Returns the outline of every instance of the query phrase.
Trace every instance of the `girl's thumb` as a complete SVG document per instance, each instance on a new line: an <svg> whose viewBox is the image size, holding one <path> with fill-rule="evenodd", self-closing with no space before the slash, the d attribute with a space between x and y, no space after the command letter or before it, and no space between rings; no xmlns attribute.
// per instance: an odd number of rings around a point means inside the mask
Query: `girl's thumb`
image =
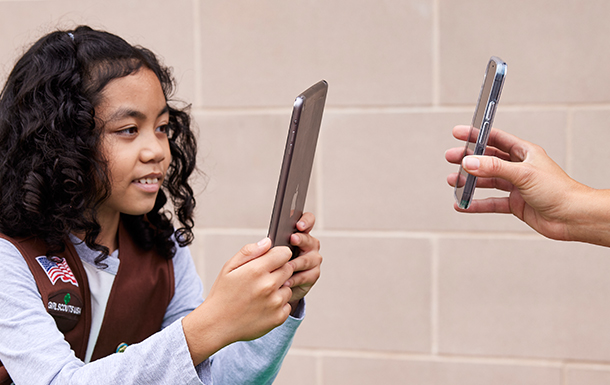
<svg viewBox="0 0 610 385"><path fill-rule="evenodd" d="M256 243L248 244L242 247L242 249L231 259L231 264L232 270L243 265L254 259L255 259L266 253L271 247L271 240L267 237Z"/></svg>

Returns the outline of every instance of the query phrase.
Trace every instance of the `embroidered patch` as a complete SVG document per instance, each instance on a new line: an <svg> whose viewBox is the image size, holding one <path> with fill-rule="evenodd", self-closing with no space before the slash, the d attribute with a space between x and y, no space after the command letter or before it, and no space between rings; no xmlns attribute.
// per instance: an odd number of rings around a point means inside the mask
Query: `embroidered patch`
<svg viewBox="0 0 610 385"><path fill-rule="evenodd" d="M62 258L55 257L53 261L49 260L46 256L41 256L36 258L36 259L46 273L48 277L52 283L54 285L59 278L62 282L71 283L78 287L78 283L73 274L66 260Z"/></svg>
<svg viewBox="0 0 610 385"><path fill-rule="evenodd" d="M76 292L60 291L50 296L47 305L47 311L55 320L58 328L63 334L73 329L77 324L83 311L83 303L79 296Z"/></svg>

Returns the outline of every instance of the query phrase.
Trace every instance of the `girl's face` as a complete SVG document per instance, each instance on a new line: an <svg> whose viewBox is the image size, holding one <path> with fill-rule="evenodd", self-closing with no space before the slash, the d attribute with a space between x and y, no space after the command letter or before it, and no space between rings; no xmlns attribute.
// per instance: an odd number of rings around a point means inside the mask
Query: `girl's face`
<svg viewBox="0 0 610 385"><path fill-rule="evenodd" d="M137 73L113 80L104 88L100 105L96 109L96 115L104 122L101 148L108 162L111 185L111 195L101 206L98 212L100 223L109 218L117 218L121 212L132 215L145 214L152 210L159 190L162 184L171 160L167 129L169 114L167 104L159 80L151 70L143 67Z"/></svg>

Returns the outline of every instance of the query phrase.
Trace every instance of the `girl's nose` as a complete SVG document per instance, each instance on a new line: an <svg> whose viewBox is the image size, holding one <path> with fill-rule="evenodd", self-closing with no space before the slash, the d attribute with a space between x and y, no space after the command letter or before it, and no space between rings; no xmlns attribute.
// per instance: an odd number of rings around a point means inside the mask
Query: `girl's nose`
<svg viewBox="0 0 610 385"><path fill-rule="evenodd" d="M141 147L140 154L141 161L145 163L152 162L160 162L164 160L167 155L166 153L168 149L167 141L167 137L159 137L153 133L148 135L143 135L142 138L143 142Z"/></svg>

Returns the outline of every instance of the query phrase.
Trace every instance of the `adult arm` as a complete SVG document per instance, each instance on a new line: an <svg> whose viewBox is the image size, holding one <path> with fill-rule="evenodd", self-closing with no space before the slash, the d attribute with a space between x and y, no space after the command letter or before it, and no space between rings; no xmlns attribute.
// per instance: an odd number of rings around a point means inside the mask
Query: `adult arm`
<svg viewBox="0 0 610 385"><path fill-rule="evenodd" d="M456 210L469 213L511 213L544 236L552 239L570 241L580 241L610 247L610 190L598 190L579 183L567 175L546 153L542 147L521 139L497 129L492 129L489 139L488 148L484 156L468 156L462 159L463 147L450 149L445 154L446 160L452 163L461 163L466 171L478 177L477 188L491 188L509 192L508 197L490 198L474 200L469 209L465 210L460 209L455 205ZM456 126L453 130L454 137L464 141L468 137L470 126ZM457 179L457 174L450 174L447 182L454 186Z"/></svg>

